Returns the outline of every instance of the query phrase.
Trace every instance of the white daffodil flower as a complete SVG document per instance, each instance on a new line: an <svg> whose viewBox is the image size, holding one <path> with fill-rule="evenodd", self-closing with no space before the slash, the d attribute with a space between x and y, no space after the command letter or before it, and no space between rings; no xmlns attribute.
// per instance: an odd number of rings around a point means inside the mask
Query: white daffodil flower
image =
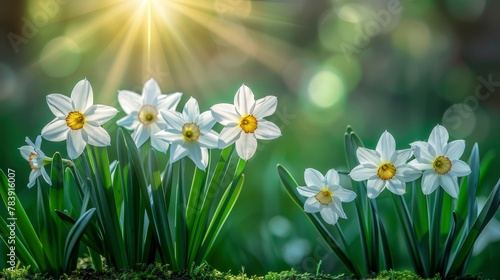
<svg viewBox="0 0 500 280"><path fill-rule="evenodd" d="M49 164L52 160L52 158L46 157L41 149L41 145L42 139L40 135L36 139L35 144L26 136L25 141L29 146L23 146L19 148L21 154L23 158L27 160L32 170L29 176L28 188L33 187L37 179L41 174L47 184L51 185L51 181L50 177L46 171L44 166Z"/></svg>
<svg viewBox="0 0 500 280"><path fill-rule="evenodd" d="M274 139L282 135L279 128L273 123L263 118L269 116L275 112L277 105L277 98L274 96L268 96L255 101L254 95L252 91L249 87L242 85L238 90L234 98L234 104L216 104L211 108L212 114L216 121L222 124L224 127L221 132L218 144L219 148L224 148L236 142L236 150L240 158L247 160L253 156L257 148L257 139L266 140Z"/></svg>
<svg viewBox="0 0 500 280"><path fill-rule="evenodd" d="M101 147L110 145L110 137L106 130L100 126L116 115L118 111L113 107L102 105L93 105L93 92L90 83L85 79L80 81L75 85L70 98L61 94L51 94L47 96L47 103L50 109L56 118L44 127L41 134L46 140L57 142L67 140L67 150L69 158L74 159L81 155L87 143L91 145Z"/></svg>
<svg viewBox="0 0 500 280"><path fill-rule="evenodd" d="M170 162L172 163L186 156L188 156L196 165L200 169L205 170L208 164L208 148L212 149L218 147L218 134L212 128L216 122L213 117L210 110L200 114L198 103L192 96L185 105L182 114L173 110L165 111L161 111L161 114L167 124L167 128L157 133L155 137L170 144Z"/></svg>
<svg viewBox="0 0 500 280"><path fill-rule="evenodd" d="M304 176L306 186L299 186L297 189L302 196L308 197L304 204L304 211L310 213L315 213L319 212L324 220L329 224L333 225L337 223L339 217L346 219L347 217L342 207L342 202L351 202L356 198L356 194L352 191L343 188L340 184L340 179L336 169L330 169L324 177L319 171L312 168L305 169Z"/></svg>
<svg viewBox="0 0 500 280"><path fill-rule="evenodd" d="M362 181L367 180L367 194L369 198L374 199L386 188L395 194L402 195L406 192L406 183L415 180L422 174L418 169L406 163L412 155L411 149L400 150L396 150L396 144L393 136L389 132L385 131L381 136L378 142L375 150L368 149L363 147L359 147L356 152L358 160L360 164L351 170L349 176L356 181Z"/></svg>
<svg viewBox="0 0 500 280"><path fill-rule="evenodd" d="M150 138L152 147L161 152L166 152L169 146L167 142L159 140L155 135L159 131L166 128L166 123L159 113L162 111L175 110L183 94L178 92L166 95L162 94L158 84L155 79L151 78L144 84L142 96L134 92L126 90L119 91L118 98L120 105L127 115L116 122L117 124L133 131L132 137L137 147L141 146Z"/></svg>
<svg viewBox="0 0 500 280"><path fill-rule="evenodd" d="M458 198L459 189L457 177L468 176L471 172L470 167L464 162L459 159L463 154L465 147L465 140L456 140L448 143L449 135L445 127L438 125L431 131L428 142L421 141L417 141L410 144L416 158L409 163L423 172L422 181L422 189L424 194L431 194L438 186L442 186L447 193L454 198Z"/></svg>

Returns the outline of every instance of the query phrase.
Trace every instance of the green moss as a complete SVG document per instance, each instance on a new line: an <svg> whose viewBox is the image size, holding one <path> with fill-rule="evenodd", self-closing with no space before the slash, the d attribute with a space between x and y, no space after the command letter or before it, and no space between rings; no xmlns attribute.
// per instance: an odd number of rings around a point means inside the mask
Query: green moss
<svg viewBox="0 0 500 280"><path fill-rule="evenodd" d="M207 264L203 264L199 266L194 266L189 270L172 272L167 265L158 265L137 265L133 270L122 270L108 269L101 271L95 271L90 268L85 268L79 269L67 275L63 275L59 279L75 280L80 279L164 279L198 279L245 280L249 279L264 280L302 280L317 279L321 280L338 279L353 279L342 274L336 276L320 273L299 273L294 270L278 272L270 272L263 276L247 276L243 269L237 275L230 272L222 272L212 268ZM383 271L374 277L367 279L380 280L442 280L439 275L433 278L428 279L424 279L412 272L408 271L400 271L390 270L388 271ZM0 280L29 279L37 280L44 279L56 279L45 275L30 275L26 268L13 271L5 270L0 273ZM467 275L458 279L473 279L482 280L482 276L475 276Z"/></svg>

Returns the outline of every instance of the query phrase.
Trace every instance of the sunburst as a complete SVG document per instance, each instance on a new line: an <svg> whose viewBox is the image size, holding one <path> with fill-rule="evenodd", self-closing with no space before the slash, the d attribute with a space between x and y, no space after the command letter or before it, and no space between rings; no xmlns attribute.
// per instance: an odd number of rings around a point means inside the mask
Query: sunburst
<svg viewBox="0 0 500 280"><path fill-rule="evenodd" d="M133 80L138 85L142 85L145 80L152 76L156 78L162 83L190 85L195 89L200 89L206 75L204 61L211 57L218 44L236 49L244 56L255 60L278 72L296 50L290 45L243 23L248 22L274 21L268 14L252 14L252 7L256 2L241 0L226 1L174 0L112 0L100 1L94 0L76 3L68 2L62 21L66 26L66 33L74 42L94 55L96 63L93 71L106 74L101 91L110 95L105 99L115 98L116 89L123 86L123 81ZM261 41L270 42L275 48L263 48L259 45ZM278 20L278 24L291 25L289 23Z"/></svg>

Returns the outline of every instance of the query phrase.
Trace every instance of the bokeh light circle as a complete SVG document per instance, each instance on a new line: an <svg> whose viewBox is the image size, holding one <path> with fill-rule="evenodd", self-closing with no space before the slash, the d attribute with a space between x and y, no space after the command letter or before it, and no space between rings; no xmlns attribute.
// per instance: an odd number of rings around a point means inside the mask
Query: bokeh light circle
<svg viewBox="0 0 500 280"><path fill-rule="evenodd" d="M77 44L69 38L65 37L56 37L46 44L41 53L40 58L40 64L44 73L51 77L58 78L69 76L75 71L80 64L81 56L81 52Z"/></svg>
<svg viewBox="0 0 500 280"><path fill-rule="evenodd" d="M312 78L309 83L308 90L308 95L310 100L315 106L323 108L327 108L332 106L341 100L341 99L345 94L345 86L343 81L340 76L336 73L332 71L328 70L321 70L315 74Z"/></svg>

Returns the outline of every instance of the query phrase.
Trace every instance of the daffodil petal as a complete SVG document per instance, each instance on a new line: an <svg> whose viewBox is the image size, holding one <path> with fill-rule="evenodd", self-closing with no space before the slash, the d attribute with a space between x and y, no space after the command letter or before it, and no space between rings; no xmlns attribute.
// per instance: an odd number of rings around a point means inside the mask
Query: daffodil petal
<svg viewBox="0 0 500 280"><path fill-rule="evenodd" d="M335 169L331 168L333 169L328 170L325 176L326 184L327 185L331 186L332 185L338 185L340 182L340 178L338 173Z"/></svg>
<svg viewBox="0 0 500 280"><path fill-rule="evenodd" d="M340 217L345 219L347 217L343 209L341 201L339 197L335 196L332 198L332 202L326 207L324 208L330 208Z"/></svg>
<svg viewBox="0 0 500 280"><path fill-rule="evenodd" d="M349 175L353 180L358 181L362 181L370 179L377 177L377 167L373 165L359 165L354 168L353 168L349 174Z"/></svg>
<svg viewBox="0 0 500 280"><path fill-rule="evenodd" d="M386 186L388 190L397 195L402 195L406 193L406 187L404 183L397 179L392 179L387 182L387 186Z"/></svg>
<svg viewBox="0 0 500 280"><path fill-rule="evenodd" d="M439 185L439 175L433 170L428 170L423 173L422 178L422 183L421 183L423 194L427 195L431 194Z"/></svg>
<svg viewBox="0 0 500 280"><path fill-rule="evenodd" d="M151 146L155 149L160 152L166 153L169 147L169 143L165 141L164 141L157 136L156 136L158 132L155 134L151 134L150 138L151 140Z"/></svg>
<svg viewBox="0 0 500 280"><path fill-rule="evenodd" d="M205 170L206 166L208 163L208 151L205 159L203 155L201 148L197 145L190 145L188 149L189 151L188 156L196 165L199 169L204 170Z"/></svg>
<svg viewBox="0 0 500 280"><path fill-rule="evenodd" d="M307 199L306 200L304 204L304 211L308 213L315 213L321 210L321 205L316 199L314 196L312 196Z"/></svg>
<svg viewBox="0 0 500 280"><path fill-rule="evenodd" d="M171 143L178 140L182 140L182 135L180 131L175 129L165 129L167 130L162 130L156 133L155 136L159 139L169 143Z"/></svg>
<svg viewBox="0 0 500 280"><path fill-rule="evenodd" d="M22 156L25 160L29 160L29 157L34 151L33 147L29 146L23 146L19 148L20 152Z"/></svg>
<svg viewBox="0 0 500 280"><path fill-rule="evenodd" d="M327 207L326 207L322 209L321 209L320 213L325 222L329 224L334 225L336 224L338 220L338 216L331 208Z"/></svg>
<svg viewBox="0 0 500 280"><path fill-rule="evenodd" d="M440 175L439 178L439 182L440 184L443 188L450 196L454 198L458 198L458 191L459 187L458 185L457 178L456 177L449 174L445 174L447 175Z"/></svg>
<svg viewBox="0 0 500 280"><path fill-rule="evenodd" d="M32 188L34 185L36 181L36 179L40 174L39 170L31 170L29 177L29 182L27 186L29 187L27 188Z"/></svg>
<svg viewBox="0 0 500 280"><path fill-rule="evenodd" d="M92 106L93 102L93 91L91 86L87 79L85 79L78 82L73 89L71 95L71 100L73 101L74 109L77 111L84 112L86 111L88 107Z"/></svg>
<svg viewBox="0 0 500 280"><path fill-rule="evenodd" d="M67 142L67 149L68 155L71 159L75 159L79 157L85 148L86 144L86 143L83 139L82 135L82 131L81 129L79 130L72 130L68 133Z"/></svg>
<svg viewBox="0 0 500 280"><path fill-rule="evenodd" d="M315 186L299 186L298 188L297 186L297 190L302 196L309 197L314 196L321 190Z"/></svg>
<svg viewBox="0 0 500 280"><path fill-rule="evenodd" d="M170 110L175 110L182 97L182 93L178 92L169 94L164 95L164 94L158 96L156 101L157 103L156 107L159 111Z"/></svg>
<svg viewBox="0 0 500 280"><path fill-rule="evenodd" d="M118 93L118 100L121 107L126 114L131 114L134 112L139 112L142 107L142 96L137 93L127 90L120 90Z"/></svg>
<svg viewBox="0 0 500 280"><path fill-rule="evenodd" d="M367 181L367 195L370 199L374 199L379 196L379 195L383 190L385 187L386 181L378 179L372 179Z"/></svg>
<svg viewBox="0 0 500 280"><path fill-rule="evenodd" d="M49 108L56 117L58 117L65 118L68 113L72 111L74 111L72 100L68 97L64 95L60 94L49 94L46 98L47 103Z"/></svg>
<svg viewBox="0 0 500 280"><path fill-rule="evenodd" d="M236 110L237 113L241 116L245 116L251 114L252 114L253 111L255 106L255 100L254 95L251 89L245 85L243 84L238 90L234 98L234 102Z"/></svg>
<svg viewBox="0 0 500 280"><path fill-rule="evenodd" d="M219 135L214 131L210 131L200 136L199 137L198 142L201 147L209 148L210 149L214 149L218 147L218 141Z"/></svg>
<svg viewBox="0 0 500 280"><path fill-rule="evenodd" d="M43 168L40 169L42 176L46 182L47 184L52 185L52 183L50 177L46 171L45 168L41 167Z"/></svg>
<svg viewBox="0 0 500 280"><path fill-rule="evenodd" d="M398 166L407 162L413 154L413 151L410 149L406 149L402 150L396 150L393 155L390 161L393 165Z"/></svg>
<svg viewBox="0 0 500 280"><path fill-rule="evenodd" d="M451 172L453 172L456 176L461 177L469 175L471 172L471 170L469 166L464 162L460 160L454 160L453 162L452 160L452 165Z"/></svg>
<svg viewBox="0 0 500 280"><path fill-rule="evenodd" d="M253 134L249 133L241 133L239 138L236 142L236 150L239 157L245 160L247 160L251 158L255 154L257 147L257 140Z"/></svg>
<svg viewBox="0 0 500 280"><path fill-rule="evenodd" d="M138 113L136 112L130 113L132 114L127 115L116 122L118 124L116 125L122 126L129 130L134 130L140 123L138 119Z"/></svg>
<svg viewBox="0 0 500 280"><path fill-rule="evenodd" d="M182 114L178 112L170 110L166 110L168 111L161 111L160 113L167 125L167 127L171 127L176 129L178 130L182 130L182 128L186 122L184 119Z"/></svg>
<svg viewBox="0 0 500 280"><path fill-rule="evenodd" d="M408 163L408 164L418 169L423 171L426 170L433 169L432 164L433 163L421 163L416 159L413 160Z"/></svg>
<svg viewBox="0 0 500 280"><path fill-rule="evenodd" d="M432 131L429 138L428 143L433 146L438 156L439 155L443 155L443 149L447 143L449 138L448 132L447 132L446 128L440 125L437 125Z"/></svg>
<svg viewBox="0 0 500 280"><path fill-rule="evenodd" d="M465 141L463 140L456 140L447 144L444 148L443 154L451 160L458 160L462 155L465 149Z"/></svg>
<svg viewBox="0 0 500 280"><path fill-rule="evenodd" d="M157 97L161 95L161 91L159 86L155 79L154 78L150 78L144 85L142 93L143 104L148 104L153 106L157 105L156 100Z"/></svg>
<svg viewBox="0 0 500 280"><path fill-rule="evenodd" d="M324 186L324 177L320 172L315 169L311 168L307 168L304 172L304 179L307 186L318 186L319 189L318 190L323 186Z"/></svg>
<svg viewBox="0 0 500 280"><path fill-rule="evenodd" d="M408 164L403 164L396 167L396 177L403 182L410 182L415 180L419 178L422 174L420 170L413 166Z"/></svg>
<svg viewBox="0 0 500 280"><path fill-rule="evenodd" d="M216 121L213 117L211 111L206 111L199 115L198 115L194 121L199 127L201 135L202 134L204 134L208 132L212 129L216 122Z"/></svg>
<svg viewBox="0 0 500 280"><path fill-rule="evenodd" d="M255 118L257 119L261 119L268 116L272 115L276 110L277 106L277 97L273 96L266 96L266 97L259 99L255 102L255 108L252 113Z"/></svg>
<svg viewBox="0 0 500 280"><path fill-rule="evenodd" d="M359 147L356 151L356 153L358 160L362 165L365 164L379 165L381 163L380 154L379 156L375 150L371 150L363 147Z"/></svg>
<svg viewBox="0 0 500 280"><path fill-rule="evenodd" d="M417 141L410 144L416 159L419 163L432 163L435 158L437 155L434 149L429 143L421 141Z"/></svg>
<svg viewBox="0 0 500 280"><path fill-rule="evenodd" d="M380 157L381 161L390 161L391 158L396 149L396 145L394 137L388 132L386 130L381 136L378 142L376 147L376 151L380 154L381 158Z"/></svg>
<svg viewBox="0 0 500 280"><path fill-rule="evenodd" d="M345 189L341 187L339 189L335 191L335 196L339 198L341 202L349 202L353 201L356 197L357 196L356 193L350 190Z"/></svg>
<svg viewBox="0 0 500 280"><path fill-rule="evenodd" d="M191 98L185 103L184 108L182 114L185 122L195 122L195 119L200 113L198 102L193 97L189 97Z"/></svg>
<svg viewBox="0 0 500 280"><path fill-rule="evenodd" d="M49 141L56 142L62 141L66 139L67 138L67 134L70 129L67 125L65 119L60 119L56 118L53 120L44 127L41 132L42 137Z"/></svg>
<svg viewBox="0 0 500 280"><path fill-rule="evenodd" d="M41 135L38 135L36 139L35 138L35 143L34 143L36 148L40 149L41 147L42 138Z"/></svg>
<svg viewBox="0 0 500 280"><path fill-rule="evenodd" d="M266 140L270 140L275 139L281 136L281 132L279 128L273 123L269 121L262 119L258 121L258 126L256 130L254 132L255 136L257 139Z"/></svg>
<svg viewBox="0 0 500 280"><path fill-rule="evenodd" d="M105 123L115 116L118 112L118 110L110 106L102 105L92 105L84 112L86 122L90 124L90 125L99 126L103 125Z"/></svg>
<svg viewBox="0 0 500 280"><path fill-rule="evenodd" d="M174 142L170 147L170 161L173 163L189 154L189 150L180 143L176 142Z"/></svg>
<svg viewBox="0 0 500 280"><path fill-rule="evenodd" d="M93 146L100 147L109 146L111 141L110 136L105 129L99 126L94 126L86 124L82 130L81 134L84 141Z"/></svg>
<svg viewBox="0 0 500 280"><path fill-rule="evenodd" d="M131 136L132 136L132 138L136 144L137 147L141 147L149 138L151 134L150 132L150 128L141 124L134 131Z"/></svg>
<svg viewBox="0 0 500 280"><path fill-rule="evenodd" d="M222 130L219 137L218 144L219 149L225 148L226 147L234 143L239 138L242 133L242 129L238 126L237 126L229 127L231 126L227 126L222 129Z"/></svg>
<svg viewBox="0 0 500 280"><path fill-rule="evenodd" d="M217 104L211 107L211 113L215 120L224 126L226 126L231 123L237 123L239 120L241 116L236 113L235 105L224 103L222 104Z"/></svg>

